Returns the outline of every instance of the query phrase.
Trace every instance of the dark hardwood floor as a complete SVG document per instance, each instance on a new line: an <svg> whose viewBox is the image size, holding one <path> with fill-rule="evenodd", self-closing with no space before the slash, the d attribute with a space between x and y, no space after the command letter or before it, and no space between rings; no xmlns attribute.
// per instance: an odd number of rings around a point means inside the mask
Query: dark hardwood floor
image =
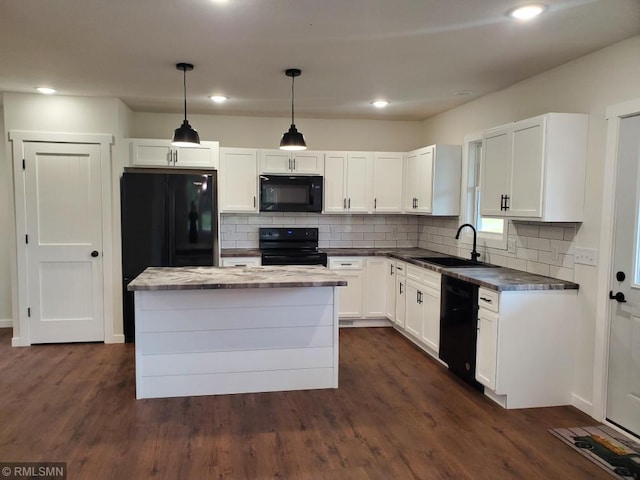
<svg viewBox="0 0 640 480"><path fill-rule="evenodd" d="M0 461L67 461L69 480L82 479L383 479L608 479L609 475L549 434L547 428L597 424L593 419L570 407L506 411L460 381L390 328L344 329L340 332L340 389L167 399L135 400L134 346L130 345L76 344L11 348L11 329L0 329Z"/></svg>

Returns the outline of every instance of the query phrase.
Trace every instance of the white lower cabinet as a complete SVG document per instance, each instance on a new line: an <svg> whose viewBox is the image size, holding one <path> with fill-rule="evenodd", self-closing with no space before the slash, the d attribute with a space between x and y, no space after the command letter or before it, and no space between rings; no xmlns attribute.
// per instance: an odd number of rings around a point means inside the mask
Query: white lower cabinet
<svg viewBox="0 0 640 480"><path fill-rule="evenodd" d="M261 257L223 257L221 260L221 267L238 267L261 266Z"/></svg>
<svg viewBox="0 0 640 480"><path fill-rule="evenodd" d="M386 279L386 310L385 314L386 318L395 323L396 297L397 297L396 274L396 260L392 259L386 259L386 270L384 274Z"/></svg>
<svg viewBox="0 0 640 480"><path fill-rule="evenodd" d="M409 264L406 268L406 285L404 289L406 293L402 299L399 295L396 299L396 312L398 312L399 302L403 302L402 308L404 313L403 322L396 321L396 326L407 332L415 343L424 348L435 357L439 350L440 318L440 290L441 274L430 270Z"/></svg>
<svg viewBox="0 0 640 480"><path fill-rule="evenodd" d="M406 313L406 263L398 261L396 264L396 268L395 283L396 287L395 310L395 324L398 328L405 329Z"/></svg>
<svg viewBox="0 0 640 480"><path fill-rule="evenodd" d="M571 389L573 376L575 321L577 306L577 290L496 291L479 288L478 335L476 361L476 379L485 386L485 394L505 408L525 408L567 405L572 403Z"/></svg>
<svg viewBox="0 0 640 480"><path fill-rule="evenodd" d="M387 286L385 281L387 270L387 259L384 257L370 257L366 259L365 272L366 272L365 279L364 314L364 318L385 318L387 310Z"/></svg>
<svg viewBox="0 0 640 480"><path fill-rule="evenodd" d="M348 282L347 286L338 287L339 295L339 318L361 318L363 317L365 257L333 257L329 259L329 269L338 271Z"/></svg>
<svg viewBox="0 0 640 480"><path fill-rule="evenodd" d="M497 339L498 337L498 315L484 308L479 308L478 315L477 345L476 358L476 379L491 390L495 390L496 386Z"/></svg>

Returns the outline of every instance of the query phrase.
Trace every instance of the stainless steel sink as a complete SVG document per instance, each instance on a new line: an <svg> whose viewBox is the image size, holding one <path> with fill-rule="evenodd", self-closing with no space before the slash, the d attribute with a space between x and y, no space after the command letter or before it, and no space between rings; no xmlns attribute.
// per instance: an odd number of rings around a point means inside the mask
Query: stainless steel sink
<svg viewBox="0 0 640 480"><path fill-rule="evenodd" d="M457 257L418 257L413 259L435 264L444 267L477 267L493 268L498 266L490 264L469 260Z"/></svg>

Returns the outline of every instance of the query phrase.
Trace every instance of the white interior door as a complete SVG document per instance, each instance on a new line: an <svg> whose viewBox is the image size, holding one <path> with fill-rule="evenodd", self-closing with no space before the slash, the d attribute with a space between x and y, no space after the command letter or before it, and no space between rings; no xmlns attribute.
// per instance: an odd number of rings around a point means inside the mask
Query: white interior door
<svg viewBox="0 0 640 480"><path fill-rule="evenodd" d="M611 319L606 417L610 421L640 437L640 167L640 115L620 120L619 163L616 186L616 217L615 222L613 275L610 295L619 298L611 300Z"/></svg>
<svg viewBox="0 0 640 480"><path fill-rule="evenodd" d="M102 256L102 241L101 174L100 145L87 144L24 142L25 164L26 220L27 287L29 311L30 343L48 343L104 340Z"/></svg>

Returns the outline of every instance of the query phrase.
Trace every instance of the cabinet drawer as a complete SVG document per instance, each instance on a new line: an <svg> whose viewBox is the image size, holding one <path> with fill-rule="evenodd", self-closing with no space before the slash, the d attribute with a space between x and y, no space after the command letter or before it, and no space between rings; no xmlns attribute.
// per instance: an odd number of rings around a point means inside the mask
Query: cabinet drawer
<svg viewBox="0 0 640 480"><path fill-rule="evenodd" d="M253 266L261 266L261 257L227 257L221 259L221 263L222 267L240 267L244 266L248 267Z"/></svg>
<svg viewBox="0 0 640 480"><path fill-rule="evenodd" d="M364 267L364 258L344 257L335 257L329 259L329 269L334 270L362 270Z"/></svg>
<svg viewBox="0 0 640 480"><path fill-rule="evenodd" d="M479 307L495 312L499 312L499 293L500 292L483 288L480 288L478 295L478 303Z"/></svg>
<svg viewBox="0 0 640 480"><path fill-rule="evenodd" d="M407 265L407 278L415 280L425 285L433 288L440 291L441 287L441 274L430 270L412 265Z"/></svg>
<svg viewBox="0 0 640 480"><path fill-rule="evenodd" d="M396 271L398 276L404 277L406 276L406 272L407 264L403 262L399 261L397 261L396 266Z"/></svg>

